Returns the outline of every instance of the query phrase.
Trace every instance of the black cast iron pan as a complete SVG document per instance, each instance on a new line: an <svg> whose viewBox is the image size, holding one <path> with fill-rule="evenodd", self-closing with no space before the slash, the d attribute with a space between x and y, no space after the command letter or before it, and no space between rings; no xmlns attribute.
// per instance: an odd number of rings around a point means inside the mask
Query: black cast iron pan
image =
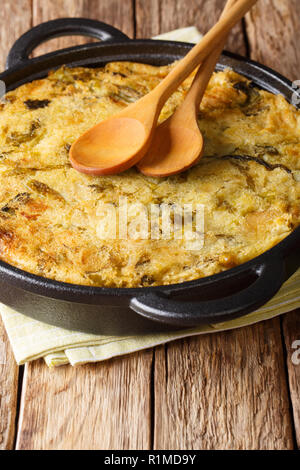
<svg viewBox="0 0 300 470"><path fill-rule="evenodd" d="M201 279L170 286L139 288L99 288L62 283L30 274L0 261L0 301L27 315L52 324L83 331L106 334L132 334L168 330L172 324L174 328L225 321L244 315L260 307L275 295L285 280L300 266L300 227L282 242L260 256L240 266L219 274ZM126 60L159 65L165 65L183 57L192 48L190 44L167 41L131 40L121 32L106 24L93 20L68 18L51 21L35 27L21 37L12 48L7 58L7 70L0 76L9 91L22 84L47 75L49 71L62 65L98 67L112 61ZM281 93L290 103L294 92L290 81L264 66L233 54L223 53L217 68L229 67L253 80L254 84L273 93ZM102 41L61 50L30 60L29 55L37 45L53 37L76 34L96 37Z"/></svg>

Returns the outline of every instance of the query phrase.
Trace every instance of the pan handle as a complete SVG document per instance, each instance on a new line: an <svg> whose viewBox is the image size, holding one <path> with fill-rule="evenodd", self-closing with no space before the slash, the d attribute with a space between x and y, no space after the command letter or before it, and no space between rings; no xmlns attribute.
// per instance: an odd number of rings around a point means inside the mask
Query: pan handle
<svg viewBox="0 0 300 470"><path fill-rule="evenodd" d="M156 321L163 322L177 326L184 326L189 327L204 324L211 324L225 321L240 317L257 309L263 305L273 297L280 288L285 280L285 265L283 260L277 252L277 256L274 256L265 263L257 266L253 271L256 278L251 284L234 294L218 299L203 301L186 301L168 297L160 292L154 292L143 294L131 299L130 306L133 310L143 316Z"/></svg>
<svg viewBox="0 0 300 470"><path fill-rule="evenodd" d="M23 64L28 60L31 53L38 45L50 39L63 36L76 35L80 35L87 36L99 39L102 41L120 41L129 40L128 36L127 36L119 30L105 23L95 20L83 18L62 18L43 23L31 29L24 34L14 43L8 55L6 65L8 68Z"/></svg>

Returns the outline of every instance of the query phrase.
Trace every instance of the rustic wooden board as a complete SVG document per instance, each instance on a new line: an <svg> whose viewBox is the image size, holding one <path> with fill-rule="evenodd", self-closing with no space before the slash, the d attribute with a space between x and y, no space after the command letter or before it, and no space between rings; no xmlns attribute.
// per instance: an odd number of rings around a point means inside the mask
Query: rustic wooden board
<svg viewBox="0 0 300 470"><path fill-rule="evenodd" d="M299 310L284 317L283 326L287 354L286 355L287 366L289 375L289 388L293 411L293 415L295 426L295 431L298 448L300 449L300 407L299 403L300 397L300 312Z"/></svg>
<svg viewBox="0 0 300 470"><path fill-rule="evenodd" d="M9 1L5 0L1 2L0 15L0 22L1 26L0 31L0 56L1 70L3 70L5 62L8 52L14 41L31 27L31 21L32 17L31 10L31 0L27 0ZM13 20L13 27L12 24L12 18Z"/></svg>
<svg viewBox="0 0 300 470"><path fill-rule="evenodd" d="M1 319L0 320L0 450L9 450L13 448L15 435L15 423L17 407L18 377L18 368L15 362Z"/></svg>
<svg viewBox="0 0 300 470"><path fill-rule="evenodd" d="M251 57L275 69L291 80L300 80L300 51L299 47L300 39L300 17L298 13L299 7L299 0L265 0L259 2L255 8L246 16L246 23L251 53ZM291 398L294 414L295 425L298 444L300 447L300 396L299 392L300 382L300 366L295 366L291 361L291 340L300 340L300 333L299 312L287 315L283 317L282 321L284 328L284 333L287 350L287 360Z"/></svg>
<svg viewBox="0 0 300 470"><path fill-rule="evenodd" d="M102 449L149 449L151 444L151 366L153 354L152 350L97 364L74 368L66 366L50 371L41 360L26 366L25 371L25 381L21 403L20 422L17 444L17 449L40 449L44 450L79 449L89 450Z"/></svg>
<svg viewBox="0 0 300 470"><path fill-rule="evenodd" d="M246 15L246 21L247 33L249 40L250 53L252 58L261 62L282 73L292 79L300 79L300 68L299 64L300 52L299 48L300 36L300 25L299 4L299 0L264 0L258 2L256 6Z"/></svg>
<svg viewBox="0 0 300 470"><path fill-rule="evenodd" d="M33 24L38 24L42 22L58 18L69 17L82 17L96 19L107 23L121 30L132 38L134 34L134 17L133 4L132 0L67 0L63 1L53 0L47 0L47 2L43 2L39 0L33 0ZM90 39L85 39L81 37L73 37L71 41L69 37L54 39L44 44L36 49L35 55L46 53L57 49L93 41Z"/></svg>
<svg viewBox="0 0 300 470"><path fill-rule="evenodd" d="M137 37L149 37L187 26L197 26L200 32L205 33L210 29L219 17L222 10L225 5L225 0L193 0L185 1L163 0L154 0L148 1L140 0L136 0L136 33ZM246 51L242 22L235 27L231 33L225 48L232 51L238 51L244 55Z"/></svg>
<svg viewBox="0 0 300 470"><path fill-rule="evenodd" d="M160 348L155 357L155 449L235 449L293 449L293 441L291 421L279 324L279 320L274 320L236 331L204 336L170 344L167 348Z"/></svg>
<svg viewBox="0 0 300 470"><path fill-rule="evenodd" d="M13 449L15 434L15 423L17 407L18 379L18 368L15 362L1 319L0 320L0 450ZM2 71L5 67L5 61L9 50L15 40L31 26L31 0L20 0L17 2L10 2L6 1L1 3L0 14L0 68ZM11 26L11 18L14 17L14 27Z"/></svg>

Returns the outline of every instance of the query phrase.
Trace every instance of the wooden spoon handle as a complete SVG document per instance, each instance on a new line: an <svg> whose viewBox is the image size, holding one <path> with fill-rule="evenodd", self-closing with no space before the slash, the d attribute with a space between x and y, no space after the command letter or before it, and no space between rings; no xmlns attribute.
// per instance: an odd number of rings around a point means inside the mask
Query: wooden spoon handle
<svg viewBox="0 0 300 470"><path fill-rule="evenodd" d="M229 33L232 28L250 9L258 0L237 0L237 2L230 10L225 12L221 19L216 24L202 39L178 64L159 85L155 88L151 94L152 96L156 94L160 104L161 108L169 97L196 67L215 49L217 44L221 43L225 35Z"/></svg>
<svg viewBox="0 0 300 470"><path fill-rule="evenodd" d="M213 51L203 62L200 66L194 79L190 89L187 94L183 103L181 106L181 110L188 109L189 114L193 106L196 113L197 113L204 94L207 88L209 81L225 45L228 35L227 33L221 41ZM228 0L222 13L221 18L237 3L237 0Z"/></svg>

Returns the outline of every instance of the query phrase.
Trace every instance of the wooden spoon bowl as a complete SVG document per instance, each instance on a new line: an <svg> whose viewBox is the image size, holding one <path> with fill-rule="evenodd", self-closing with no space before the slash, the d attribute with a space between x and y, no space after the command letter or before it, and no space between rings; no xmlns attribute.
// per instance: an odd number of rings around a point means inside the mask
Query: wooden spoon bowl
<svg viewBox="0 0 300 470"><path fill-rule="evenodd" d="M180 125L182 123L170 123L166 121L157 128L154 136L149 153L141 161L138 167L142 173L149 176L158 177L173 175L186 170L197 163L201 157L203 152L204 144L202 135L199 131L198 126L194 128Z"/></svg>
<svg viewBox="0 0 300 470"><path fill-rule="evenodd" d="M204 146L203 138L197 122L199 107L216 64L224 46L227 36L227 34L221 42L199 68L193 81L192 85L183 102L169 118L157 127L149 151L138 164L139 170L144 174L149 176L160 177L168 176L176 174L186 170L197 163L203 154ZM233 6L237 0L228 0L222 14L222 18Z"/></svg>
<svg viewBox="0 0 300 470"><path fill-rule="evenodd" d="M98 175L115 174L130 168L143 158L149 149L159 115L165 102L191 72L205 59L209 56L222 39L255 3L258 0L237 0L237 2L204 37L177 65L159 85L150 93L113 117L98 124L81 136L72 146L70 150L70 160L73 167L82 172Z"/></svg>
<svg viewBox="0 0 300 470"><path fill-rule="evenodd" d="M105 121L104 125L97 125L81 136L72 150L70 158L73 167L82 172L89 174L101 175L123 172L129 165L134 165L145 140L146 130L142 123L139 120L124 116L115 118ZM113 169L111 166L111 156L113 155ZM114 134L116 139L111 139Z"/></svg>

